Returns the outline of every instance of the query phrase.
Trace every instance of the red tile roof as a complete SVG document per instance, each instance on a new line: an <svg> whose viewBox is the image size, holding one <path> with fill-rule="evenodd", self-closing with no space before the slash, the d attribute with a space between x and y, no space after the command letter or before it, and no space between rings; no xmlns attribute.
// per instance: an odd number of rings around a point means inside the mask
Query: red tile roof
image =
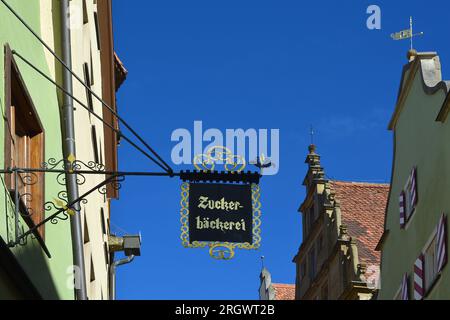
<svg viewBox="0 0 450 320"><path fill-rule="evenodd" d="M275 292L275 300L295 300L295 285L293 284L283 284L273 283L272 286L274 288Z"/></svg>
<svg viewBox="0 0 450 320"><path fill-rule="evenodd" d="M357 240L358 254L360 263L366 263L368 268L372 263L379 266L380 262L380 252L374 251L383 233L384 227L384 218L389 190L389 184L360 183L354 182L330 181L332 190L334 190L336 194L335 198L340 202L341 214L341 223L347 226L348 235Z"/></svg>

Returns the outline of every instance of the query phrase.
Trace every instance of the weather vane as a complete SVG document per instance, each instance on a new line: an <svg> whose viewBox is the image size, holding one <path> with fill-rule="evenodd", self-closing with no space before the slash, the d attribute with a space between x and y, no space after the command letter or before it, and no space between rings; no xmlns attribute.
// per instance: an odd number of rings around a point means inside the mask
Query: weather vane
<svg viewBox="0 0 450 320"><path fill-rule="evenodd" d="M410 28L405 30L400 31L396 33L391 34L392 39L395 40L399 40L410 39L410 45L412 51L413 49L413 38L417 36L420 36L424 34L425 33L421 32L414 34L413 31L413 20L411 16L410 19Z"/></svg>

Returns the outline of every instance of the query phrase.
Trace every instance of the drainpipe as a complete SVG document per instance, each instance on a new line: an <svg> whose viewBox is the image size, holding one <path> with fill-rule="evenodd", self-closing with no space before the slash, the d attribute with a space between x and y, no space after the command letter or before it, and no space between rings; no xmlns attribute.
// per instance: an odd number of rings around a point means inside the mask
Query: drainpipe
<svg viewBox="0 0 450 320"><path fill-rule="evenodd" d="M115 280L116 267L132 262L135 256L133 254L122 259L116 261L111 264L109 272L109 280L110 285L109 290L109 298L110 300L114 300L116 299Z"/></svg>
<svg viewBox="0 0 450 320"><path fill-rule="evenodd" d="M87 300L86 283L82 230L80 212L80 206L77 202L72 208L76 213L70 217L72 241L73 262L76 280L75 293L76 300ZM73 100L69 95L64 93L63 96L63 106L64 148L64 158L67 162L70 155L76 156L74 125L74 115ZM62 59L71 70L72 68L71 44L70 25L70 13L69 0L60 0L61 18L61 37ZM66 175L66 183L69 203L79 198L78 186L76 182L76 175L68 173ZM72 74L65 68L63 68L63 88L72 95L73 91Z"/></svg>

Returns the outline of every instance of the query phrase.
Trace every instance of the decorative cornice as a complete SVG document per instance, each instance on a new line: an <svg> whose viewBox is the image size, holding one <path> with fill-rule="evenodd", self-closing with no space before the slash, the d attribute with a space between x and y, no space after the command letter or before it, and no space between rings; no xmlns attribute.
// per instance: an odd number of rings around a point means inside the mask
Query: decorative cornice
<svg viewBox="0 0 450 320"><path fill-rule="evenodd" d="M447 95L450 88L450 82L442 81L441 66L439 58L435 52L427 52L423 53L418 53L416 57L409 63L403 67L402 75L396 107L390 121L388 128L390 130L394 130L399 117L409 94L418 71L420 71L423 91L428 95L432 95L441 90ZM440 115L437 119L444 117L445 112L441 110Z"/></svg>

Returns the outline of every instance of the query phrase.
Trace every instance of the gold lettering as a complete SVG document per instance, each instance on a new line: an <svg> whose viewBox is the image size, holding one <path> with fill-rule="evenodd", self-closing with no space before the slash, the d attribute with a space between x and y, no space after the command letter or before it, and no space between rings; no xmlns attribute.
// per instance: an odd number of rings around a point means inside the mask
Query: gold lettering
<svg viewBox="0 0 450 320"><path fill-rule="evenodd" d="M203 224L200 220L200 218L198 215L196 218L196 225L198 230L203 229Z"/></svg>
<svg viewBox="0 0 450 320"><path fill-rule="evenodd" d="M200 196L199 199L200 202L198 206L199 208L206 209L207 207L207 205L208 197Z"/></svg>
<svg viewBox="0 0 450 320"><path fill-rule="evenodd" d="M199 196L199 201L198 208L205 209L217 210L232 211L236 211L244 207L237 201L226 201L224 197L219 200L212 200L208 198L210 197L204 196Z"/></svg>

